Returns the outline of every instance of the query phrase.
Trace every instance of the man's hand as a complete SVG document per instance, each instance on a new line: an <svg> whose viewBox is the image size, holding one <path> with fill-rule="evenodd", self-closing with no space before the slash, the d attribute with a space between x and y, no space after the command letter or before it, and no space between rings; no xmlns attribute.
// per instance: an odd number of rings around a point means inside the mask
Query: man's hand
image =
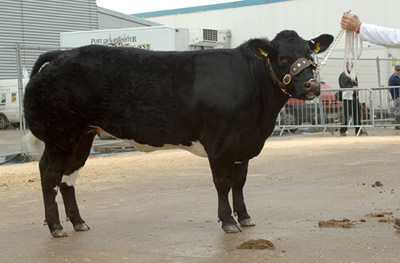
<svg viewBox="0 0 400 263"><path fill-rule="evenodd" d="M344 29L356 32L359 28L361 24L362 23L355 18L355 17L350 15L344 14L342 17L341 23L341 27Z"/></svg>

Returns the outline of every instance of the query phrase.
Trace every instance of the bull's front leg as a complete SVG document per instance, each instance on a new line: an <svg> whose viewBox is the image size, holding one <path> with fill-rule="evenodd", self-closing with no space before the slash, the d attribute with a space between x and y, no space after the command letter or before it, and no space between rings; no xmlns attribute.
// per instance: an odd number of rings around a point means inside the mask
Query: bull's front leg
<svg viewBox="0 0 400 263"><path fill-rule="evenodd" d="M218 217L222 224L222 229L227 233L236 233L241 231L241 230L234 218L233 219L231 205L230 207L228 196L230 190L232 186L233 172L233 162L230 164L226 162L221 162L210 160L210 164L212 172L213 178L214 183L218 194Z"/></svg>
<svg viewBox="0 0 400 263"><path fill-rule="evenodd" d="M255 222L251 218L248 213L246 207L244 200L243 190L246 180L248 168L248 161L239 163L235 163L234 168L233 187L232 185L233 203L234 213L237 214L240 225L244 227L255 226Z"/></svg>

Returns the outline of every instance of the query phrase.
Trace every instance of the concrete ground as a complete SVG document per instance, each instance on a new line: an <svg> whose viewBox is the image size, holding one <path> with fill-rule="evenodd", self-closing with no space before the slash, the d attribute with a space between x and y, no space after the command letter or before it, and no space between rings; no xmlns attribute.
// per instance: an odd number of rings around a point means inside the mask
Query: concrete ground
<svg viewBox="0 0 400 263"><path fill-rule="evenodd" d="M43 223L43 208L37 162L0 167L0 262L249 262L400 262L400 233L394 230L391 222L394 217L400 217L400 173L400 132L392 129L369 129L369 136L356 137L352 136L342 137L337 135L316 133L269 138L261 155L251 161L245 192L245 198L249 212L257 225L236 234L225 234L217 221L217 196L213 185L207 160L179 150L154 152L149 154L128 153L91 157L81 171L78 179L77 197L83 217L91 228L89 232L74 232L69 221L63 224L69 236L61 239L52 238ZM262 239L272 241L276 250L237 249L239 245L251 239ZM320 227L319 222L331 219L339 220L348 219L353 223L350 228L336 227ZM59 206L61 218L65 219L62 201L59 197Z"/></svg>

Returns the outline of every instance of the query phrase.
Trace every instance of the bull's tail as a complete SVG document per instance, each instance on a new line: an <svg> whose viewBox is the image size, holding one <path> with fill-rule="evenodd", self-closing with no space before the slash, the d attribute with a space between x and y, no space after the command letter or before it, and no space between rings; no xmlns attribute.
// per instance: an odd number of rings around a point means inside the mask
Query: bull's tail
<svg viewBox="0 0 400 263"><path fill-rule="evenodd" d="M44 150L44 143L33 135L30 131L24 136L23 135L22 141L25 150L28 154L28 156L29 160L34 161L40 160L41 157Z"/></svg>
<svg viewBox="0 0 400 263"><path fill-rule="evenodd" d="M39 56L32 69L32 71L30 77L31 78L40 71L45 64L51 62L61 55L64 51L60 50L55 50L57 51L53 51L47 52Z"/></svg>

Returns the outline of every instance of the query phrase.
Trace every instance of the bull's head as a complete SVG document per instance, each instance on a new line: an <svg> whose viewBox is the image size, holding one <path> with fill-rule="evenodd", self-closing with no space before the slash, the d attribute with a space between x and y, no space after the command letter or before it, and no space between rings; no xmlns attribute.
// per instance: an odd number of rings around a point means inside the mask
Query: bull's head
<svg viewBox="0 0 400 263"><path fill-rule="evenodd" d="M314 62L313 58L313 54L319 53L325 51L333 41L333 36L325 34L311 40L307 41L298 36L297 32L285 30L281 32L271 41L267 47L256 47L259 53L258 56L264 57L271 76L274 82L279 85L283 92L292 97L305 100L310 100L320 95L320 83L315 79L314 72L317 66Z"/></svg>

